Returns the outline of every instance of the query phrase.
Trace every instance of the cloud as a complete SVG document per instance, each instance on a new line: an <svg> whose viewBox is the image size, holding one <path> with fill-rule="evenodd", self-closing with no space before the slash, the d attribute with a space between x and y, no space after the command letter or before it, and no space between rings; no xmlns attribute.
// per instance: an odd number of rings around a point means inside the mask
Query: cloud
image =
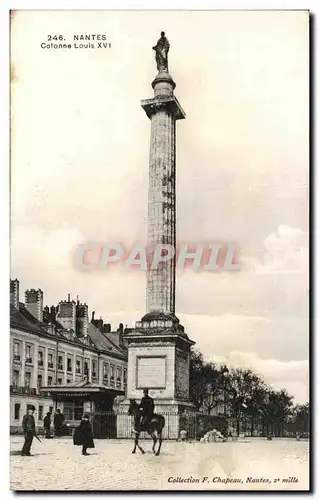
<svg viewBox="0 0 319 500"><path fill-rule="evenodd" d="M264 248L264 252L261 259L243 256L242 260L243 264L243 270L249 272L253 272L257 274L269 274L273 273L292 274L302 274L307 278L309 265L309 233L298 228L293 228L286 225L280 225L275 232L270 233L264 240L263 244Z"/></svg>

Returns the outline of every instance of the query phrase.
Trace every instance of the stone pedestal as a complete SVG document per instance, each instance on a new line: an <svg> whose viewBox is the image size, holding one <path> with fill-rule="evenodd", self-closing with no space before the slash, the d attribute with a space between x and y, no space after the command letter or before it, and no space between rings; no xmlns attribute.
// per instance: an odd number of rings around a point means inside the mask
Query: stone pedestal
<svg viewBox="0 0 319 500"><path fill-rule="evenodd" d="M136 328L126 331L125 338L128 343L128 376L127 397L119 406L118 426L117 435L123 438L131 437L133 424L132 418L127 415L129 399L134 399L139 402L142 397L144 388L148 388L150 396L155 400L155 412L164 416L166 422L163 434L164 438L178 439L180 415L185 412L194 412L195 408L189 401L189 379L190 347L194 344L185 333L177 318L173 315L166 315L162 313L147 313L141 321L136 323Z"/></svg>

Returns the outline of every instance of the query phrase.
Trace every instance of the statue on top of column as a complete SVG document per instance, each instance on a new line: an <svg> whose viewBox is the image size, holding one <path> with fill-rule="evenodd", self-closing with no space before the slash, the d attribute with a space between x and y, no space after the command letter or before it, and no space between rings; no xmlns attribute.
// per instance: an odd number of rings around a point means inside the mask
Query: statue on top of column
<svg viewBox="0 0 319 500"><path fill-rule="evenodd" d="M155 57L157 66L157 70L160 72L168 72L168 54L170 46L169 42L165 35L165 32L161 32L161 38L158 40L157 45L152 48L156 53Z"/></svg>

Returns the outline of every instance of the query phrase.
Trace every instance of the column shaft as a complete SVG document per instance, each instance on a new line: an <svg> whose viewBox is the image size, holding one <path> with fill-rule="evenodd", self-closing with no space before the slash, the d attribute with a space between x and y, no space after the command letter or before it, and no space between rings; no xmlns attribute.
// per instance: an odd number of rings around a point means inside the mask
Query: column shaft
<svg viewBox="0 0 319 500"><path fill-rule="evenodd" d="M175 118L165 110L158 110L151 118L151 137L149 171L148 232L148 245L153 251L156 244L168 244L175 249L176 243L175 236L176 232L175 221ZM175 313L175 258L159 264L156 269L147 269L147 312L158 311Z"/></svg>

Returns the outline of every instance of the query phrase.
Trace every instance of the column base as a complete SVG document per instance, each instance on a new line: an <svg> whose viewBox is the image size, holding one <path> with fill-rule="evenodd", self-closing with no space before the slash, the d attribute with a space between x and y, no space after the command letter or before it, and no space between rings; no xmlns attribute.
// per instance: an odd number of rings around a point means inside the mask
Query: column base
<svg viewBox="0 0 319 500"><path fill-rule="evenodd" d="M188 401L163 399L162 401L158 399L154 401L155 405L155 413L163 415L165 419L165 426L163 430L163 439L170 439L174 440L178 439L180 430L183 426L183 417L191 414L193 416L196 410L192 403ZM129 400L126 400L119 404L119 412L117 416L117 438L133 438L133 424L134 426L133 417L128 415ZM147 432L142 432L140 438L143 439L151 439Z"/></svg>

